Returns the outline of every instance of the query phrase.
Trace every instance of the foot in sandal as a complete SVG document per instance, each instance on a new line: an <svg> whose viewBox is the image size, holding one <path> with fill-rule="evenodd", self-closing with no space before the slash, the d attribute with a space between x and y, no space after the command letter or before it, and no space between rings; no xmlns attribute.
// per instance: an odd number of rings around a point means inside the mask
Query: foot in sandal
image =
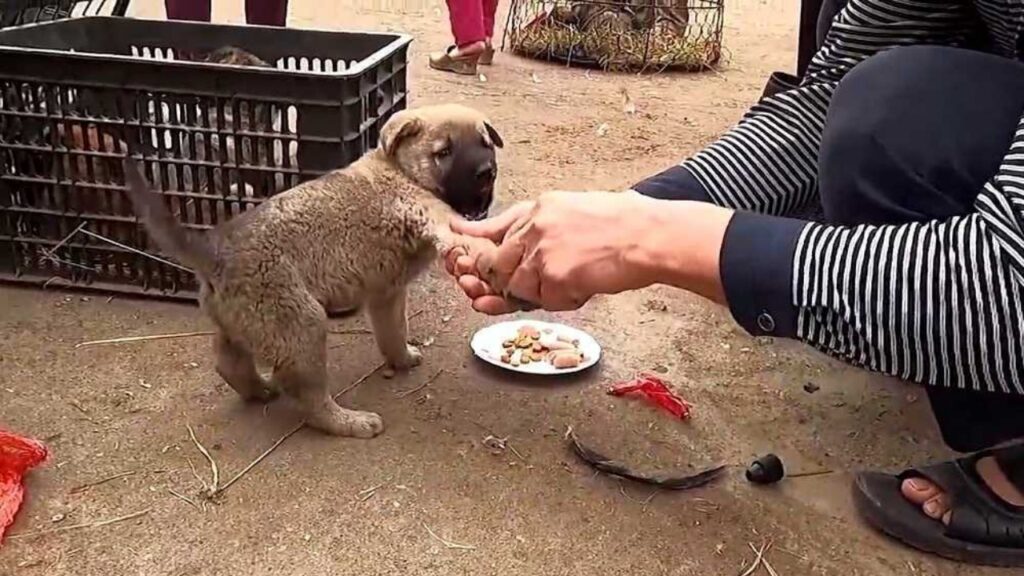
<svg viewBox="0 0 1024 576"><path fill-rule="evenodd" d="M891 475L872 472L858 474L854 487L854 497L859 511L869 524L912 547L965 563L1010 567L1024 567L1024 444L977 453L972 456Z"/></svg>
<svg viewBox="0 0 1024 576"><path fill-rule="evenodd" d="M486 45L482 40L462 47L450 46L445 51L432 53L429 57L429 64L432 69L464 75L476 75L479 62L482 56L486 51Z"/></svg>
<svg viewBox="0 0 1024 576"><path fill-rule="evenodd" d="M485 48L481 53L478 60L478 64L488 66L492 65L495 53L492 41L489 38L485 43Z"/></svg>

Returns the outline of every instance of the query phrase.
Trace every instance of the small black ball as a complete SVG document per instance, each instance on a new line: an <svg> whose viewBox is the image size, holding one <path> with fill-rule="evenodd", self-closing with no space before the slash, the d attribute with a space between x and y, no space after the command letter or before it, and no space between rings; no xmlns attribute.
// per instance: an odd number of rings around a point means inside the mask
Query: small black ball
<svg viewBox="0 0 1024 576"><path fill-rule="evenodd" d="M757 484L772 484L781 480L785 476L784 466L780 458L774 454L770 453L757 459L750 465L746 471L746 477L748 481Z"/></svg>

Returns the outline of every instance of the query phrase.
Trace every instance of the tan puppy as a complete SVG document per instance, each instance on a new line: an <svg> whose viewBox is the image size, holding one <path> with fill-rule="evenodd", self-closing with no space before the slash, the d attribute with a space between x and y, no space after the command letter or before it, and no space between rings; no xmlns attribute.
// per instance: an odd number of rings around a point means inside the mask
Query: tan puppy
<svg viewBox="0 0 1024 576"><path fill-rule="evenodd" d="M328 393L325 345L327 330L325 309L366 309L378 346L390 367L405 370L420 363L420 352L407 342L406 287L429 264L452 247L461 246L475 253L493 248L489 241L453 235L447 221L457 214L473 219L485 216L492 201L496 171L495 148L503 145L499 135L481 113L460 106L446 105L398 112L382 128L379 147L348 167L297 186L228 221L204 238L190 234L178 224L159 195L149 192L135 162L125 159L126 179L134 207L158 246L195 270L201 285L200 304L219 329L215 339L218 372L243 398L269 400L280 389L299 403L309 424L330 434L369 438L384 430L379 415L340 408ZM258 375L257 362L274 369L269 383Z"/></svg>

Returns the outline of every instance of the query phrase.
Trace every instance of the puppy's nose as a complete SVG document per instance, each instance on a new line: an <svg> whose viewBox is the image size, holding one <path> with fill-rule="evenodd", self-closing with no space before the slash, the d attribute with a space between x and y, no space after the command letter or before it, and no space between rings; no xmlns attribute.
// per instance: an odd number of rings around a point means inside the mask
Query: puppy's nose
<svg viewBox="0 0 1024 576"><path fill-rule="evenodd" d="M478 182L493 182L496 178L496 171L494 165L490 163L479 166L476 172L476 177Z"/></svg>

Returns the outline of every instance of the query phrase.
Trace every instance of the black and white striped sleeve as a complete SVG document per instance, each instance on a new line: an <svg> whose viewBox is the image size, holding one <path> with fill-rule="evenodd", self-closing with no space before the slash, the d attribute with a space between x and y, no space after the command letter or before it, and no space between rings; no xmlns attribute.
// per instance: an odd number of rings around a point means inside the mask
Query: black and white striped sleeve
<svg viewBox="0 0 1024 576"><path fill-rule="evenodd" d="M733 129L711 145L685 161L637 184L633 189L643 194L665 199L708 200L726 207L777 215L789 214L805 205L816 196L817 157L826 113L834 91L840 81L855 65L873 55L892 47L917 44L960 45L977 27L977 20L968 0L851 0L834 21L821 49L814 57L800 87L764 99L750 110Z"/></svg>
<svg viewBox="0 0 1024 576"><path fill-rule="evenodd" d="M907 380L938 386L1024 395L1024 149L1024 119L998 173L980 192L972 213L946 220L898 225L844 227L805 223L776 217L738 212L727 231L722 264L723 281L734 317L753 334L795 337L848 362Z"/></svg>

